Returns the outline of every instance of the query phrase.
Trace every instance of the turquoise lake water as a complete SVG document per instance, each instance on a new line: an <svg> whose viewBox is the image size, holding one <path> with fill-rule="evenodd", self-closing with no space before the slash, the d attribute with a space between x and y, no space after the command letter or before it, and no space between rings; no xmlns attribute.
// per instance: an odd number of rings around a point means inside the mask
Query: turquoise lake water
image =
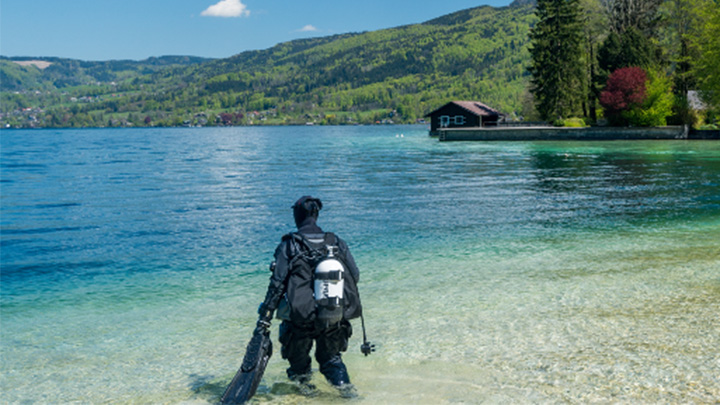
<svg viewBox="0 0 720 405"><path fill-rule="evenodd" d="M529 142L440 143L419 126L309 127L1 131L0 403L215 403L239 366L268 283L268 264L281 235L293 229L290 206L300 195L311 194L324 200L319 224L348 241L361 271L360 290L365 308L367 332L379 351L366 358L359 351L362 335L358 320L345 360L361 398L351 403L715 403L720 395L720 141ZM262 403L337 403L339 398L317 373L320 396L306 400L286 380L274 322L272 334L276 348L255 401Z"/></svg>

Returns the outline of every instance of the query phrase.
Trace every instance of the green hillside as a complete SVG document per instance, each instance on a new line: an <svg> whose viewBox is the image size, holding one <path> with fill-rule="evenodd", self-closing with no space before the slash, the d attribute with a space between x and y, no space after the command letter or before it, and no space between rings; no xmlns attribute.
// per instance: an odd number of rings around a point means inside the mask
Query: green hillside
<svg viewBox="0 0 720 405"><path fill-rule="evenodd" d="M60 89L87 84L96 84L100 82L117 82L162 70L174 66L183 66L202 63L211 60L205 58L182 56L164 56L151 58L141 61L122 60L118 61L91 62L57 58L0 58L0 88L3 92L10 91L25 91ZM24 66L18 65L13 61L39 61L48 62L50 66L43 69L33 66Z"/></svg>
<svg viewBox="0 0 720 405"><path fill-rule="evenodd" d="M485 6L456 12L424 23L377 31L298 40L280 44L266 50L245 52L226 59L208 60L186 57L166 57L139 61L85 62L65 59L31 58L54 63L42 70L34 66L21 66L6 58L0 59L3 125L66 126L221 124L294 124L310 122L332 124L365 123L387 120L405 123L414 122L431 110L452 99L478 99L511 115L522 115L522 96L528 81L528 32L535 19L532 4L499 8Z"/></svg>

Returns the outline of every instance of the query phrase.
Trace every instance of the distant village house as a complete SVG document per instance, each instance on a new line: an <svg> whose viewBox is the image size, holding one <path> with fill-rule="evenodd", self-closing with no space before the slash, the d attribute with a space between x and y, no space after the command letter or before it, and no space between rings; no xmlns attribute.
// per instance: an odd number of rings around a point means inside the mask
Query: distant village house
<svg viewBox="0 0 720 405"><path fill-rule="evenodd" d="M478 101L452 101L427 114L431 119L430 135L438 135L440 130L447 128L475 128L492 126L496 126L505 117L502 113Z"/></svg>

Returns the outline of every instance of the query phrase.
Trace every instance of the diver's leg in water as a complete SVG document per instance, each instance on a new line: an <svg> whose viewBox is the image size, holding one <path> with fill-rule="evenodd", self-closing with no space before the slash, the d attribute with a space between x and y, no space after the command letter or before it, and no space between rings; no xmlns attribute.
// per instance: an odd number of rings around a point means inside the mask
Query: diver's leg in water
<svg viewBox="0 0 720 405"><path fill-rule="evenodd" d="M309 354L313 344L313 331L298 325L295 325L288 321L283 321L280 327L279 336L279 340L282 346L281 351L282 358L289 360L290 366L287 370L287 375L291 380L305 383L309 381L311 377L311 358Z"/></svg>
<svg viewBox="0 0 720 405"><path fill-rule="evenodd" d="M353 397L357 395L352 384L346 367L342 360L340 352L347 350L348 340L352 332L349 322L344 320L339 323L321 331L317 338L316 359L320 365L320 371L332 385L336 387L344 397Z"/></svg>

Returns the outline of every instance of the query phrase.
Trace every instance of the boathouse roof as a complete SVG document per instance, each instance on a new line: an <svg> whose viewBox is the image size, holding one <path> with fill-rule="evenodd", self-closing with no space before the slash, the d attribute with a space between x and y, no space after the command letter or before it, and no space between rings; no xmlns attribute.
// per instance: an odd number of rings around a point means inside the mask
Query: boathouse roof
<svg viewBox="0 0 720 405"><path fill-rule="evenodd" d="M503 114L496 110L490 107L485 104L478 101L452 101L429 113L425 116L430 116L444 109L450 105L455 105L477 116L499 116Z"/></svg>

